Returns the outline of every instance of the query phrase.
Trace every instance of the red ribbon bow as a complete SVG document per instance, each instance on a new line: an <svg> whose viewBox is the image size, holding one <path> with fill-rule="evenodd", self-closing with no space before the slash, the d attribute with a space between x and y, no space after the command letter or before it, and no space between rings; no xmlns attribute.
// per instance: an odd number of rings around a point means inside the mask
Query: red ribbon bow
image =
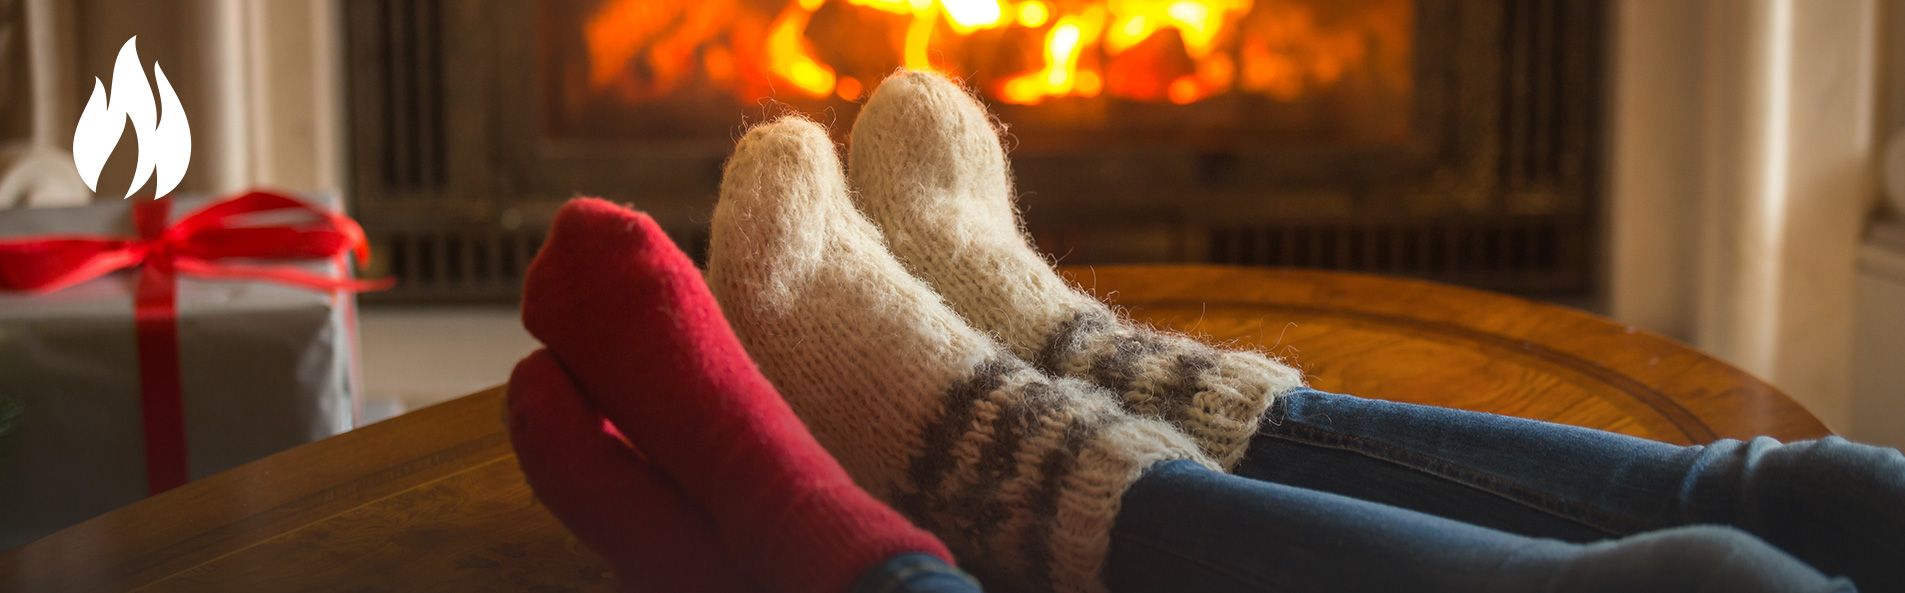
<svg viewBox="0 0 1905 593"><path fill-rule="evenodd" d="M219 279L268 281L320 290L368 291L388 288L392 283L388 278L368 281L314 274L297 268L232 264L224 259L304 260L335 257L351 251L360 265L368 262L368 246L363 228L348 217L314 207L281 194L256 191L214 203L167 226L170 202L163 200L137 201L132 212L137 239L87 236L42 236L0 241L0 290L49 293L132 267L141 267L135 306L149 490L155 494L185 483L188 479L176 319L176 277L180 275ZM303 222L273 226L245 224L246 219L263 213L286 211L307 214Z"/></svg>

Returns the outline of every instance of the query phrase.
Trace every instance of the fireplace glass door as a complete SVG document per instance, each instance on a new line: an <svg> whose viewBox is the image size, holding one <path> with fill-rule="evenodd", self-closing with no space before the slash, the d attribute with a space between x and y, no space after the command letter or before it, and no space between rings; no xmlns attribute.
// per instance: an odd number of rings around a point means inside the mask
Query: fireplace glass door
<svg viewBox="0 0 1905 593"><path fill-rule="evenodd" d="M384 254L378 263L406 287L374 298L401 300L511 299L553 207L575 194L599 195L642 206L693 251L702 246L724 159L747 124L795 112L829 125L843 144L859 105L883 77L901 68L933 69L959 79L996 113L1009 149L1022 212L1036 245L1067 263L1181 262L1328 268L1406 274L1536 295L1591 293L1600 96L1601 0L806 0L501 0L490 2L347 0L354 204Z"/></svg>

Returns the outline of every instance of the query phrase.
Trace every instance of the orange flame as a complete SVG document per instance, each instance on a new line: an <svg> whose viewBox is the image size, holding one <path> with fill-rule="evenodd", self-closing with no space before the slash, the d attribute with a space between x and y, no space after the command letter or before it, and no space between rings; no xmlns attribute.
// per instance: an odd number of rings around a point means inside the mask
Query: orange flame
<svg viewBox="0 0 1905 593"><path fill-rule="evenodd" d="M1289 102L1342 83L1350 75L1399 91L1410 87L1407 53L1413 16L1410 0L1358 0L1325 9L1304 0L794 0L772 13L757 13L735 0L605 0L589 17L582 31L589 59L585 79L591 92L613 91L634 100L665 96L701 79L748 99L785 90L813 100L831 96L854 101L865 92L864 84L899 66L980 74L972 81L1001 102L1030 105L1061 98L1115 97L1127 100L1188 104L1235 91Z"/></svg>
<svg viewBox="0 0 1905 593"><path fill-rule="evenodd" d="M1079 60L1085 48L1096 40L1103 18L1103 11L1091 10L1079 15L1061 17L1049 30L1044 41L1044 66L1038 71L1007 79L999 86L998 97L1003 102L1018 104L1035 104L1046 98L1070 96L1090 97L1097 96L1102 87L1099 77L1094 71L1079 69Z"/></svg>
<svg viewBox="0 0 1905 593"><path fill-rule="evenodd" d="M809 42L802 36L814 10L818 9L824 0L801 0L786 7L771 27L767 42L767 68L782 80L792 83L797 89L811 97L823 97L832 92L836 79L834 70L812 56Z"/></svg>

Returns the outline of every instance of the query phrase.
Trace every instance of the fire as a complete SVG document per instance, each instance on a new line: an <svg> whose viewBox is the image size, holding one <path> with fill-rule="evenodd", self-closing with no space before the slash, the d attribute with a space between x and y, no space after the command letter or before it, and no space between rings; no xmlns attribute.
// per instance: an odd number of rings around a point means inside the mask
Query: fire
<svg viewBox="0 0 1905 593"><path fill-rule="evenodd" d="M1410 0L1357 0L1313 6L1311 0L791 0L775 10L761 11L754 0L604 0L590 13L582 32L589 60L585 79L591 92L613 92L633 101L661 97L695 84L726 88L743 101L763 97L858 100L871 82L898 66L933 69L961 75L1000 102L1031 105L1059 99L1108 97L1132 101L1191 104L1231 92L1290 102L1354 79L1359 83L1406 91L1410 84L1408 52L1413 14Z"/></svg>
<svg viewBox="0 0 1905 593"><path fill-rule="evenodd" d="M941 7L953 31L959 34L969 34L977 30L996 27L1003 24L1004 10L997 0L943 0Z"/></svg>
<svg viewBox="0 0 1905 593"><path fill-rule="evenodd" d="M1026 28L1037 28L1046 23L1050 15L1050 7L1040 0L1029 0L1018 5L1017 11L1017 22L1019 26Z"/></svg>
<svg viewBox="0 0 1905 593"><path fill-rule="evenodd" d="M836 80L835 71L812 56L809 42L802 36L813 13L825 0L800 0L784 9L771 27L767 43L767 65L769 70L810 96L818 97L825 96L833 90Z"/></svg>
<svg viewBox="0 0 1905 593"><path fill-rule="evenodd" d="M1006 103L1035 104L1046 98L1069 96L1092 97L1097 96L1102 86L1097 74L1091 70L1079 71L1079 60L1084 48L1095 40L1103 17L1101 11L1089 11L1084 15L1062 17L1047 33L1044 43L1044 66L1038 71L1007 79L999 87L998 98Z"/></svg>

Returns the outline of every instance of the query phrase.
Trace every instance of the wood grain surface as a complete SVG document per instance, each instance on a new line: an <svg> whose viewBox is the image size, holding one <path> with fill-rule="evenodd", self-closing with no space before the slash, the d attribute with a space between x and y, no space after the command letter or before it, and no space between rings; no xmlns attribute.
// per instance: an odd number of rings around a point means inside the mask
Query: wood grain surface
<svg viewBox="0 0 1905 593"><path fill-rule="evenodd" d="M284 452L117 510L0 555L0 590L55 593L74 591L403 591L612 591L613 577L536 502L516 467L502 424L502 389L494 388ZM1323 272L1210 267L1162 266L1067 269L1071 279L1144 321L1244 347L1264 349L1298 363L1318 389L1545 419L1682 443L1759 435L1795 439L1827 435L1826 427L1780 392L1739 370L1670 340L1590 315L1532 301L1417 281Z"/></svg>

